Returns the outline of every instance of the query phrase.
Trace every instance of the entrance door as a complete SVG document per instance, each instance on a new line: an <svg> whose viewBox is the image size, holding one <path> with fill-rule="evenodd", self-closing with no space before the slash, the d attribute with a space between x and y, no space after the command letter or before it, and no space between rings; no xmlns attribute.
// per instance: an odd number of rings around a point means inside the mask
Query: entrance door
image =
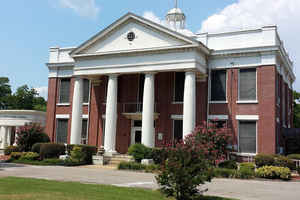
<svg viewBox="0 0 300 200"><path fill-rule="evenodd" d="M139 143L141 143L142 135L141 127L132 127L131 136L131 145Z"/></svg>

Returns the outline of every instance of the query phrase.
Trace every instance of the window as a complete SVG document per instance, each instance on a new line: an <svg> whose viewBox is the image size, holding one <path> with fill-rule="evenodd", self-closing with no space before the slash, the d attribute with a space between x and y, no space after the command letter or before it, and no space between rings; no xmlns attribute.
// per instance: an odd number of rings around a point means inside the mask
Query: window
<svg viewBox="0 0 300 200"><path fill-rule="evenodd" d="M282 88L282 101L283 99L282 104L282 112L283 126L287 125L286 124L286 93L285 86L283 83Z"/></svg>
<svg viewBox="0 0 300 200"><path fill-rule="evenodd" d="M56 138L56 142L59 143L67 143L68 129L68 119L58 119L57 121Z"/></svg>
<svg viewBox="0 0 300 200"><path fill-rule="evenodd" d="M144 85L145 80L145 76L144 74L140 74L139 78L139 82L138 95L138 102L143 102ZM141 111L140 109L139 111Z"/></svg>
<svg viewBox="0 0 300 200"><path fill-rule="evenodd" d="M256 94L256 68L252 68L248 69L240 69L239 78L239 100L243 101L244 100L255 100L257 99Z"/></svg>
<svg viewBox="0 0 300 200"><path fill-rule="evenodd" d="M244 153L256 153L256 121L239 121L239 152Z"/></svg>
<svg viewBox="0 0 300 200"><path fill-rule="evenodd" d="M69 103L70 89L70 79L61 79L60 81L59 96L59 103Z"/></svg>
<svg viewBox="0 0 300 200"><path fill-rule="evenodd" d="M90 92L90 81L87 79L83 79L83 103L87 103L89 102Z"/></svg>
<svg viewBox="0 0 300 200"><path fill-rule="evenodd" d="M216 128L225 128L227 125L227 121L225 120L211 120L210 122L216 126Z"/></svg>
<svg viewBox="0 0 300 200"><path fill-rule="evenodd" d="M87 119L83 119L82 122L82 128L81 143L83 144L87 144L88 142L88 121Z"/></svg>
<svg viewBox="0 0 300 200"><path fill-rule="evenodd" d="M183 102L184 89L185 79L185 72L175 72L175 78L174 99L175 102Z"/></svg>
<svg viewBox="0 0 300 200"><path fill-rule="evenodd" d="M174 120L173 123L173 140L178 141L183 139L183 120Z"/></svg>
<svg viewBox="0 0 300 200"><path fill-rule="evenodd" d="M226 70L213 70L211 73L211 101L226 101Z"/></svg>

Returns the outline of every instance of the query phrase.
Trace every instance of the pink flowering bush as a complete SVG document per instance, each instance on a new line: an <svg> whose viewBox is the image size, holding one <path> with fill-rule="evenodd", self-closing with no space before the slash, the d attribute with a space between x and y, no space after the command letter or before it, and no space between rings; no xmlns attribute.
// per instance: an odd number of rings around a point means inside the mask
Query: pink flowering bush
<svg viewBox="0 0 300 200"><path fill-rule="evenodd" d="M222 128L218 128L212 124L203 123L192 133L185 138L184 141L176 142L166 145L163 149L167 155L165 161L161 163L160 169L156 179L160 187L161 192L165 194L168 197L174 197L178 200L188 200L192 199L199 194L198 187L213 178L213 166L217 160L225 157L227 152L226 148L230 140L230 132L226 127Z"/></svg>
<svg viewBox="0 0 300 200"><path fill-rule="evenodd" d="M21 152L26 151L24 152L31 151L32 146L36 143L45 143L50 142L48 135L43 132L43 128L40 126L36 124L32 124L34 125L26 125L20 128L16 134L17 134L17 140L16 142Z"/></svg>

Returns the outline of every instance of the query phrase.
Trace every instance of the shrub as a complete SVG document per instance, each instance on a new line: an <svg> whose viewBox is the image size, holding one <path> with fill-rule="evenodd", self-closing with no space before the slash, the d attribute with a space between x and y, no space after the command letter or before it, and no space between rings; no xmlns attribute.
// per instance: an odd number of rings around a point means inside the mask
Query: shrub
<svg viewBox="0 0 300 200"><path fill-rule="evenodd" d="M40 149L42 144L46 144L44 143L35 143L32 147L31 151L36 153L40 153Z"/></svg>
<svg viewBox="0 0 300 200"><path fill-rule="evenodd" d="M220 168L233 169L237 169L238 167L236 162L232 160L229 160L219 163L218 167Z"/></svg>
<svg viewBox="0 0 300 200"><path fill-rule="evenodd" d="M120 164L119 162L118 169L121 170L144 170L146 169L146 165L140 164L142 163L132 162L121 162Z"/></svg>
<svg viewBox="0 0 300 200"><path fill-rule="evenodd" d="M289 154L287 157L287 158L296 160L300 160L300 154Z"/></svg>
<svg viewBox="0 0 300 200"><path fill-rule="evenodd" d="M26 125L20 128L19 132L17 132L17 144L20 148L20 151L31 151L32 147L35 143L43 143L50 142L48 135L43 132L43 128L40 126L35 124L33 125Z"/></svg>
<svg viewBox="0 0 300 200"><path fill-rule="evenodd" d="M39 158L39 154L34 152L25 152L27 153L23 153L19 159L22 160L31 160L32 161L33 160L37 160Z"/></svg>
<svg viewBox="0 0 300 200"><path fill-rule="evenodd" d="M7 146L4 150L4 155L9 155L13 152L20 152L20 150L18 146Z"/></svg>
<svg viewBox="0 0 300 200"><path fill-rule="evenodd" d="M246 166L248 167L240 167L240 168L235 175L235 178L245 179L249 179L255 177L255 173L254 169L250 168L252 167Z"/></svg>
<svg viewBox="0 0 300 200"><path fill-rule="evenodd" d="M279 178L278 179L288 180L291 179L291 172L289 168L284 167L268 166L263 166L265 167L258 168L256 171L256 176L262 178L275 179Z"/></svg>
<svg viewBox="0 0 300 200"><path fill-rule="evenodd" d="M274 165L275 159L274 161L274 156L270 155L263 154L259 154L255 156L255 163L258 168L265 166L270 166Z"/></svg>
<svg viewBox="0 0 300 200"><path fill-rule="evenodd" d="M276 156L274 160L274 166L282 167L286 167L292 170L295 170L296 168L296 166L294 162L288 158L284 156Z"/></svg>
<svg viewBox="0 0 300 200"><path fill-rule="evenodd" d="M241 163L239 167L239 169L248 169L254 172L255 170L255 164L250 162L248 163Z"/></svg>
<svg viewBox="0 0 300 200"><path fill-rule="evenodd" d="M53 158L51 159L45 159L41 161L39 161L46 165L63 165L64 163L64 161L59 159Z"/></svg>
<svg viewBox="0 0 300 200"><path fill-rule="evenodd" d="M21 152L13 152L10 154L11 158L11 159L16 160L17 160L25 153Z"/></svg>
<svg viewBox="0 0 300 200"><path fill-rule="evenodd" d="M236 173L236 170L232 169L222 168L214 168L213 172L213 176L219 178L234 178Z"/></svg>
<svg viewBox="0 0 300 200"><path fill-rule="evenodd" d="M128 154L133 156L135 160L135 161L140 162L141 162L142 159L150 159L151 157L151 150L152 152L151 148L149 148L142 144L133 144L135 145L131 145L128 150Z"/></svg>
<svg viewBox="0 0 300 200"><path fill-rule="evenodd" d="M157 170L158 170L158 165L153 164L151 165L145 165L140 163L134 162L121 162L120 164L119 162L118 169L121 170L144 170L146 172L153 172Z"/></svg>
<svg viewBox="0 0 300 200"><path fill-rule="evenodd" d="M159 148L153 148L151 152L151 157L153 160L155 164L161 164L166 160L168 156L166 151L163 150L165 149Z"/></svg>
<svg viewBox="0 0 300 200"><path fill-rule="evenodd" d="M67 148L68 148L68 152L71 153L72 149L75 147L81 147L82 149L82 151L85 155L84 162L83 160L84 164L91 164L92 162L92 156L96 154L97 152L97 148L96 146L84 145L68 145Z"/></svg>
<svg viewBox="0 0 300 200"><path fill-rule="evenodd" d="M86 155L86 153L82 151L82 147L76 146L71 150L71 160L79 163L83 163L85 159Z"/></svg>
<svg viewBox="0 0 300 200"><path fill-rule="evenodd" d="M40 150L40 156L42 160L46 158L59 158L60 155L64 155L65 153L65 148L64 144L49 143L45 143L41 145Z"/></svg>
<svg viewBox="0 0 300 200"><path fill-rule="evenodd" d="M300 167L297 167L296 170L298 173L299 176L300 174Z"/></svg>

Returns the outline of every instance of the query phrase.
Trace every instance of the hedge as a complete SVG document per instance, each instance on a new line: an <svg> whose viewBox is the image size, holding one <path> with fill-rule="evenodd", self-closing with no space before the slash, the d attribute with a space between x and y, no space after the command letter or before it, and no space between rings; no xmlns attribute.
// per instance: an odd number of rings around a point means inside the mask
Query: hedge
<svg viewBox="0 0 300 200"><path fill-rule="evenodd" d="M237 169L238 167L236 161L230 160L226 160L228 161L224 161L220 163L219 163L218 167L220 168L233 169Z"/></svg>
<svg viewBox="0 0 300 200"><path fill-rule="evenodd" d="M265 167L258 168L256 171L256 176L261 178L274 179L280 179L287 180L291 179L291 172L289 168L284 167L268 166L263 166Z"/></svg>
<svg viewBox="0 0 300 200"><path fill-rule="evenodd" d="M64 144L48 143L42 143L44 144L40 145L40 156L43 161L43 159L52 158L59 158L60 155L64 155L65 153L65 146Z"/></svg>
<svg viewBox="0 0 300 200"><path fill-rule="evenodd" d="M11 155L12 152L20 152L20 148L17 146L7 146L4 150L4 155Z"/></svg>

